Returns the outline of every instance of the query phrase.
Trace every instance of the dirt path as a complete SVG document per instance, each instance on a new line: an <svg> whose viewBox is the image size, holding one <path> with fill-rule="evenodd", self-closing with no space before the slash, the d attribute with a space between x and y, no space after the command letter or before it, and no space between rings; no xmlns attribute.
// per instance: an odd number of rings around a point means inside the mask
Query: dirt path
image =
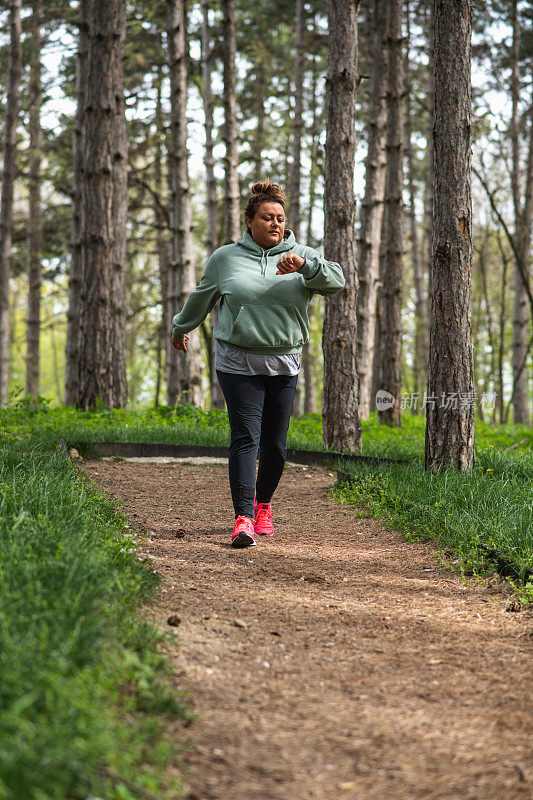
<svg viewBox="0 0 533 800"><path fill-rule="evenodd" d="M229 546L232 515L225 466L202 466L85 462L85 471L124 502L127 514L139 529L151 531L146 549L164 580L159 598L148 613L164 627L171 612L181 616L177 648L167 647L176 668L176 685L189 688L199 716L191 731L194 742L188 755L188 800L492 800L511 800L533 797L531 613L506 613L504 597L481 585L470 585L438 569L433 546L407 543L372 519L358 519L354 509L334 503L326 495L335 478L322 469L287 468L276 497L277 536L251 549L232 550Z"/></svg>

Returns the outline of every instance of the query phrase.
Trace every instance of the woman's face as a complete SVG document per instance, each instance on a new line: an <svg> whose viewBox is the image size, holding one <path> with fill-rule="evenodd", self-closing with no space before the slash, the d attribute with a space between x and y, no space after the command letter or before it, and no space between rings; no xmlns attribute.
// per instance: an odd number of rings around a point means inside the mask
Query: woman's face
<svg viewBox="0 0 533 800"><path fill-rule="evenodd" d="M281 242L283 238L285 230L285 214L283 206L279 203L275 202L265 202L260 204L256 210L255 215L253 219L247 218L246 222L254 241L265 250L273 247Z"/></svg>

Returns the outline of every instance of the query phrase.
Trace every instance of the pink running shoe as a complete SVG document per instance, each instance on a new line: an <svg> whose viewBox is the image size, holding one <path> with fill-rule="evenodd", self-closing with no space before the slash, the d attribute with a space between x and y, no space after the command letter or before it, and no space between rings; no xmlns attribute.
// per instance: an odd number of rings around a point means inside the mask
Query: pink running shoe
<svg viewBox="0 0 533 800"><path fill-rule="evenodd" d="M272 517L272 509L270 503L263 503L257 504L254 500L254 511L255 515L254 530L257 535L273 536L274 532Z"/></svg>
<svg viewBox="0 0 533 800"><path fill-rule="evenodd" d="M238 548L242 548L255 545L256 544L254 536L254 522L248 517L239 515L236 520L232 535L232 547Z"/></svg>

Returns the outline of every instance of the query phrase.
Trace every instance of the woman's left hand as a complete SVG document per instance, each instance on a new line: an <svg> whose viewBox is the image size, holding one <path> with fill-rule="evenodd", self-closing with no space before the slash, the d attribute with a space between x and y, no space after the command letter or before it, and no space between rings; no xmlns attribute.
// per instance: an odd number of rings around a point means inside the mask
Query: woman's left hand
<svg viewBox="0 0 533 800"><path fill-rule="evenodd" d="M277 270L276 274L290 274L294 272L299 272L304 264L304 258L293 253L284 253L277 263Z"/></svg>

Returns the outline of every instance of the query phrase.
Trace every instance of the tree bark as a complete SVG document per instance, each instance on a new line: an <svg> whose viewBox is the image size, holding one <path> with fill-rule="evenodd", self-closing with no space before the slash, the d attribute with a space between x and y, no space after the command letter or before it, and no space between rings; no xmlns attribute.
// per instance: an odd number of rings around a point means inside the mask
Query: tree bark
<svg viewBox="0 0 533 800"><path fill-rule="evenodd" d="M235 0L222 0L224 42L223 47L224 87L224 102L225 116L224 137L226 150L225 157L225 187L226 243L235 241L240 233L240 198L237 168L238 162L238 139L236 110L237 106L236 95L236 70L235 66L236 48Z"/></svg>
<svg viewBox="0 0 533 800"><path fill-rule="evenodd" d="M294 88L293 92L294 100L292 131L291 163L289 187L289 197L290 227L294 233L296 241L300 241L301 214L300 209L301 181L301 165L303 124L303 88L304 66L304 38L306 22L306 16L303 0L296 0L296 16L295 25L296 31L294 73Z"/></svg>
<svg viewBox="0 0 533 800"><path fill-rule="evenodd" d="M303 120L303 88L304 66L304 39L306 20L304 4L303 0L296 0L295 27L296 34L294 72L294 86L293 90L294 102L292 121L292 132L291 155L289 185L289 224L295 236L296 241L300 241L301 215L300 203L301 187L301 167ZM302 391L301 380L299 380L296 390L292 407L292 415L296 417L300 416L302 405Z"/></svg>
<svg viewBox="0 0 533 800"><path fill-rule="evenodd" d="M187 137L187 37L186 32L187 18L184 0L167 0L167 31L170 66L171 110L171 130L169 160L170 197L170 229L171 253L168 285L169 317L183 307L196 282L193 258L192 215L188 168ZM177 401L202 406L201 368L201 347L199 330L190 332L187 355L175 352L169 335L167 355L167 403L174 406Z"/></svg>
<svg viewBox="0 0 533 800"><path fill-rule="evenodd" d="M376 300L376 313L374 337L371 389L370 396L370 411L377 411L376 400L377 393L381 385L381 369L382 365L381 354L381 339L383 312L382 308L383 304L383 278L385 261L386 237L385 213L381 230L381 238L379 250L378 286Z"/></svg>
<svg viewBox="0 0 533 800"><path fill-rule="evenodd" d="M430 284L433 244L434 160L434 144L433 133L435 98L435 68L434 45L434 13L433 0L429 0L428 7L429 14L428 25L428 63L427 96L428 115L426 179L425 186L424 213L425 220L424 229L424 241L425 267L428 277L427 308L426 318L429 314L431 289ZM426 324L426 354L429 347L429 328Z"/></svg>
<svg viewBox="0 0 533 800"><path fill-rule="evenodd" d="M378 418L381 423L397 426L401 426L401 343L402 339L401 318L402 291L403 219L402 191L403 187L403 66L402 43L402 0L389 0L387 19L388 56L387 83L387 162L385 196L385 257L384 262L381 312L384 323L381 330L380 350L381 360L381 373L380 390L386 392L384 405L378 404Z"/></svg>
<svg viewBox="0 0 533 800"><path fill-rule="evenodd" d="M65 374L65 404L73 406L77 401L79 389L80 303L82 283L82 246L84 162L85 156L83 138L84 115L85 111L87 66L89 40L88 29L91 0L80 0L78 11L78 48L76 72L76 91L77 105L72 146L73 158L71 230L71 253L69 274Z"/></svg>
<svg viewBox="0 0 533 800"><path fill-rule="evenodd" d="M356 318L357 278L355 267L355 243L354 224L355 220L354 173L355 149L355 102L357 78L357 4L352 0L328 0L329 40L329 51L326 87L326 127L325 190L325 258L341 263L346 281L346 288L326 301L323 336L324 366L323 433L326 447L339 451L361 450L361 429L358 410L358 384L356 362L357 323Z"/></svg>
<svg viewBox="0 0 533 800"><path fill-rule="evenodd" d="M412 86L410 72L410 0L406 0L405 12L406 16L407 36L405 56L405 82L406 116L405 134L407 155L407 160L409 201L409 214L413 278L415 293L415 337L413 381L413 390L416 397L420 396L422 387L426 386L427 356L427 320L426 309L427 297L425 293L423 275L418 238L418 230L415 207L414 163L412 137L411 104Z"/></svg>
<svg viewBox="0 0 533 800"><path fill-rule="evenodd" d="M502 262L502 277L500 293L499 325L498 342L498 401L497 406L499 413L499 420L500 424L505 424L504 413L504 371L503 366L504 360L505 338L506 310L506 295L508 268L510 260L505 252L501 239L501 232L497 231L497 240Z"/></svg>
<svg viewBox="0 0 533 800"><path fill-rule="evenodd" d="M486 228L484 238L480 245L478 256L479 271L481 280L483 302L485 307L486 328L490 352L490 357L489 368L486 374L485 387L485 391L488 391L490 387L490 381L495 378L496 352L495 343L494 324L492 315L491 304L488 292L488 286L486 262L486 252L489 236L489 230Z"/></svg>
<svg viewBox="0 0 533 800"><path fill-rule="evenodd" d="M122 298L123 277L121 273L125 248L124 201L117 197L118 192L124 190L124 154L120 119L124 112L123 99L123 54L125 31L125 6L123 0L92 0L88 17L89 22L86 97L82 136L84 147L82 234L81 239L82 275L79 363L79 389L76 406L81 409L96 408L98 401L111 408L124 407L126 402L125 355L120 352L121 340L116 329Z"/></svg>
<svg viewBox="0 0 533 800"><path fill-rule="evenodd" d="M510 131L512 158L511 183L515 220L519 218L521 213L521 177L520 172L519 105L519 58L520 36L518 9L518 0L511 0L511 16L512 36L510 57L511 61L511 77L510 81L511 103L511 114Z"/></svg>
<svg viewBox="0 0 533 800"><path fill-rule="evenodd" d="M161 318L159 330L157 353L157 372L154 402L155 406L159 406L162 378L162 374L166 367L166 361L164 357L171 332L170 327L168 300L169 244L166 233L169 219L164 204L163 145L166 139L165 123L162 105L162 95L163 71L162 64L158 64L157 77L157 90L155 119L156 131L154 161L154 185L153 210L156 227L156 243L158 259L158 269L161 297Z"/></svg>
<svg viewBox="0 0 533 800"><path fill-rule="evenodd" d="M318 77L317 72L317 65L314 60L312 72L312 82L310 108L312 115L310 155L309 202L307 213L307 229L306 242L308 246L314 247L315 243L312 229L313 213L316 197L317 176L319 172L318 157L318 140L320 132L318 105L316 95L316 90ZM304 345L302 352L302 370L304 386L304 414L316 413L318 407L315 382L315 361L311 352L311 340ZM309 308L311 322L316 312L315 299Z"/></svg>
<svg viewBox="0 0 533 800"><path fill-rule="evenodd" d="M312 123L310 133L310 164L309 187L309 203L307 211L306 236L306 244L312 247L316 246L315 238L313 232L313 214L317 193L317 181L321 171L319 160L319 140L321 128L320 113L316 96L319 73L319 64L315 58L312 64L312 83L311 90L310 111L312 115Z"/></svg>
<svg viewBox="0 0 533 800"><path fill-rule="evenodd" d="M205 141L204 160L206 176L206 191L207 199L206 203L207 217L206 247L208 256L217 248L217 186L214 171L213 111L214 105L214 99L212 89L212 48L209 21L209 0L202 0L202 66L203 100L205 123ZM224 409L224 398L217 378L214 364L215 356L215 340L212 334L206 342L208 348L211 397L211 408ZM211 331L218 320L218 302L211 314Z"/></svg>
<svg viewBox="0 0 533 800"><path fill-rule="evenodd" d="M261 51L258 55L258 59L255 68L256 72L255 77L256 127L253 146L253 151L252 155L254 167L254 176L256 180L263 176L263 152L266 144L265 125L266 118L265 97L265 91L267 76L267 71L265 68L265 54ZM258 29L262 19L261 14L255 19Z"/></svg>
<svg viewBox="0 0 533 800"><path fill-rule="evenodd" d="M114 228L113 255L113 288L112 293L113 347L113 384L115 388L114 404L122 408L126 406L127 396L126 363L126 286L127 240L126 232L128 208L127 204L128 148L123 80L124 49L126 32L126 4L124 0L120 0L119 10L119 40L114 50L115 96L112 150L113 197L112 203Z"/></svg>
<svg viewBox="0 0 533 800"><path fill-rule="evenodd" d="M52 344L53 369L54 375L54 380L56 391L56 395L58 399L61 397L61 381L59 365L58 351L57 342L55 334L55 325L53 322L50 326L50 336Z"/></svg>
<svg viewBox="0 0 533 800"><path fill-rule="evenodd" d="M282 131L282 137L278 146L280 155L278 171L283 176L282 185L288 186L290 182L291 152L291 144L290 127L285 124ZM287 101L283 111L285 118L290 119L292 115L292 81L291 76L287 75L282 84L281 96Z"/></svg>
<svg viewBox="0 0 533 800"><path fill-rule="evenodd" d="M214 146L213 133L214 123L213 118L214 100L212 88L212 62L213 58L209 20L209 0L202 0L202 9L203 15L201 36L202 54L202 67L203 101L205 121L205 140L204 161L206 177L206 207L207 217L206 244L208 256L218 247L217 236L217 186L214 171L215 160L213 150Z"/></svg>
<svg viewBox="0 0 533 800"><path fill-rule="evenodd" d="M513 379L513 420L515 424L530 425L530 417L528 387L529 379L528 370L523 368L523 364L528 358L529 353L528 336L528 328L531 320L528 302L527 292L519 269L515 264L514 273L514 301L512 355ZM521 262L529 277L529 255L531 236L531 223L527 232L523 223L520 226L520 236L519 241Z"/></svg>
<svg viewBox="0 0 533 800"><path fill-rule="evenodd" d="M303 414L311 414L317 412L317 399L315 381L315 362L314 355L311 348L311 340L304 345L302 352L302 376L304 385ZM310 305L309 310L309 317L311 326L314 318L317 312L315 305Z"/></svg>
<svg viewBox="0 0 533 800"><path fill-rule="evenodd" d="M41 171L42 134L40 119L42 99L41 72L41 50L42 0L32 0L30 73L30 100L29 123L30 145L29 183L29 276L27 331L26 392L36 398L39 394L40 353L39 349L40 325L41 286L42 278L41 255L42 242Z"/></svg>
<svg viewBox="0 0 533 800"><path fill-rule="evenodd" d="M304 415L316 413L317 409L316 390L314 378L313 360L309 341L303 348L302 353L302 372L304 384Z"/></svg>
<svg viewBox="0 0 533 800"><path fill-rule="evenodd" d="M21 27L20 13L22 0L12 0L10 4L9 24L10 32L8 79L4 129L2 184L0 202L0 404L7 402L8 396L10 327L9 326L9 281L12 235L13 193L17 167L16 163L17 149L17 127L19 103L19 87L22 70Z"/></svg>
<svg viewBox="0 0 533 800"><path fill-rule="evenodd" d="M474 380L471 317L472 220L471 197L471 0L435 0L434 10L435 18L435 114L433 131L435 159L433 236L433 252L431 284L430 344L426 412L425 465L427 469L437 470L440 466L452 466L459 470L470 470L474 464Z"/></svg>
<svg viewBox="0 0 533 800"><path fill-rule="evenodd" d="M480 333L482 310L482 293L479 293L476 298L475 306L472 309L472 332L473 350L477 353L481 353ZM482 391L479 377L481 372L480 365L481 359L478 357L476 370L474 376L474 389L476 393L476 408L480 421L484 422L484 417L482 405Z"/></svg>
<svg viewBox="0 0 533 800"><path fill-rule="evenodd" d="M529 285L529 267L531 238L533 171L533 111L531 111L530 136L524 200L522 205L521 200L522 191L519 129L520 125L519 110L519 66L520 30L517 0L513 0L511 11L513 34L511 53L511 94L512 106L511 129L512 161L512 187L515 223L515 248L519 261L514 268L514 299L512 357L513 379L513 419L515 424L530 425L530 415L528 391L529 374L522 366L528 356L528 329L530 318L528 303L528 295L523 276Z"/></svg>
<svg viewBox="0 0 533 800"><path fill-rule="evenodd" d="M358 270L359 288L357 302L357 366L359 377L359 409L362 420L369 418L376 323L376 308L379 277L379 264L384 204L386 153L385 149L386 133L386 106L385 102L386 70L386 0L374 0L372 16L372 47L373 51L368 130L368 150L365 167L365 193L360 212L360 228Z"/></svg>

